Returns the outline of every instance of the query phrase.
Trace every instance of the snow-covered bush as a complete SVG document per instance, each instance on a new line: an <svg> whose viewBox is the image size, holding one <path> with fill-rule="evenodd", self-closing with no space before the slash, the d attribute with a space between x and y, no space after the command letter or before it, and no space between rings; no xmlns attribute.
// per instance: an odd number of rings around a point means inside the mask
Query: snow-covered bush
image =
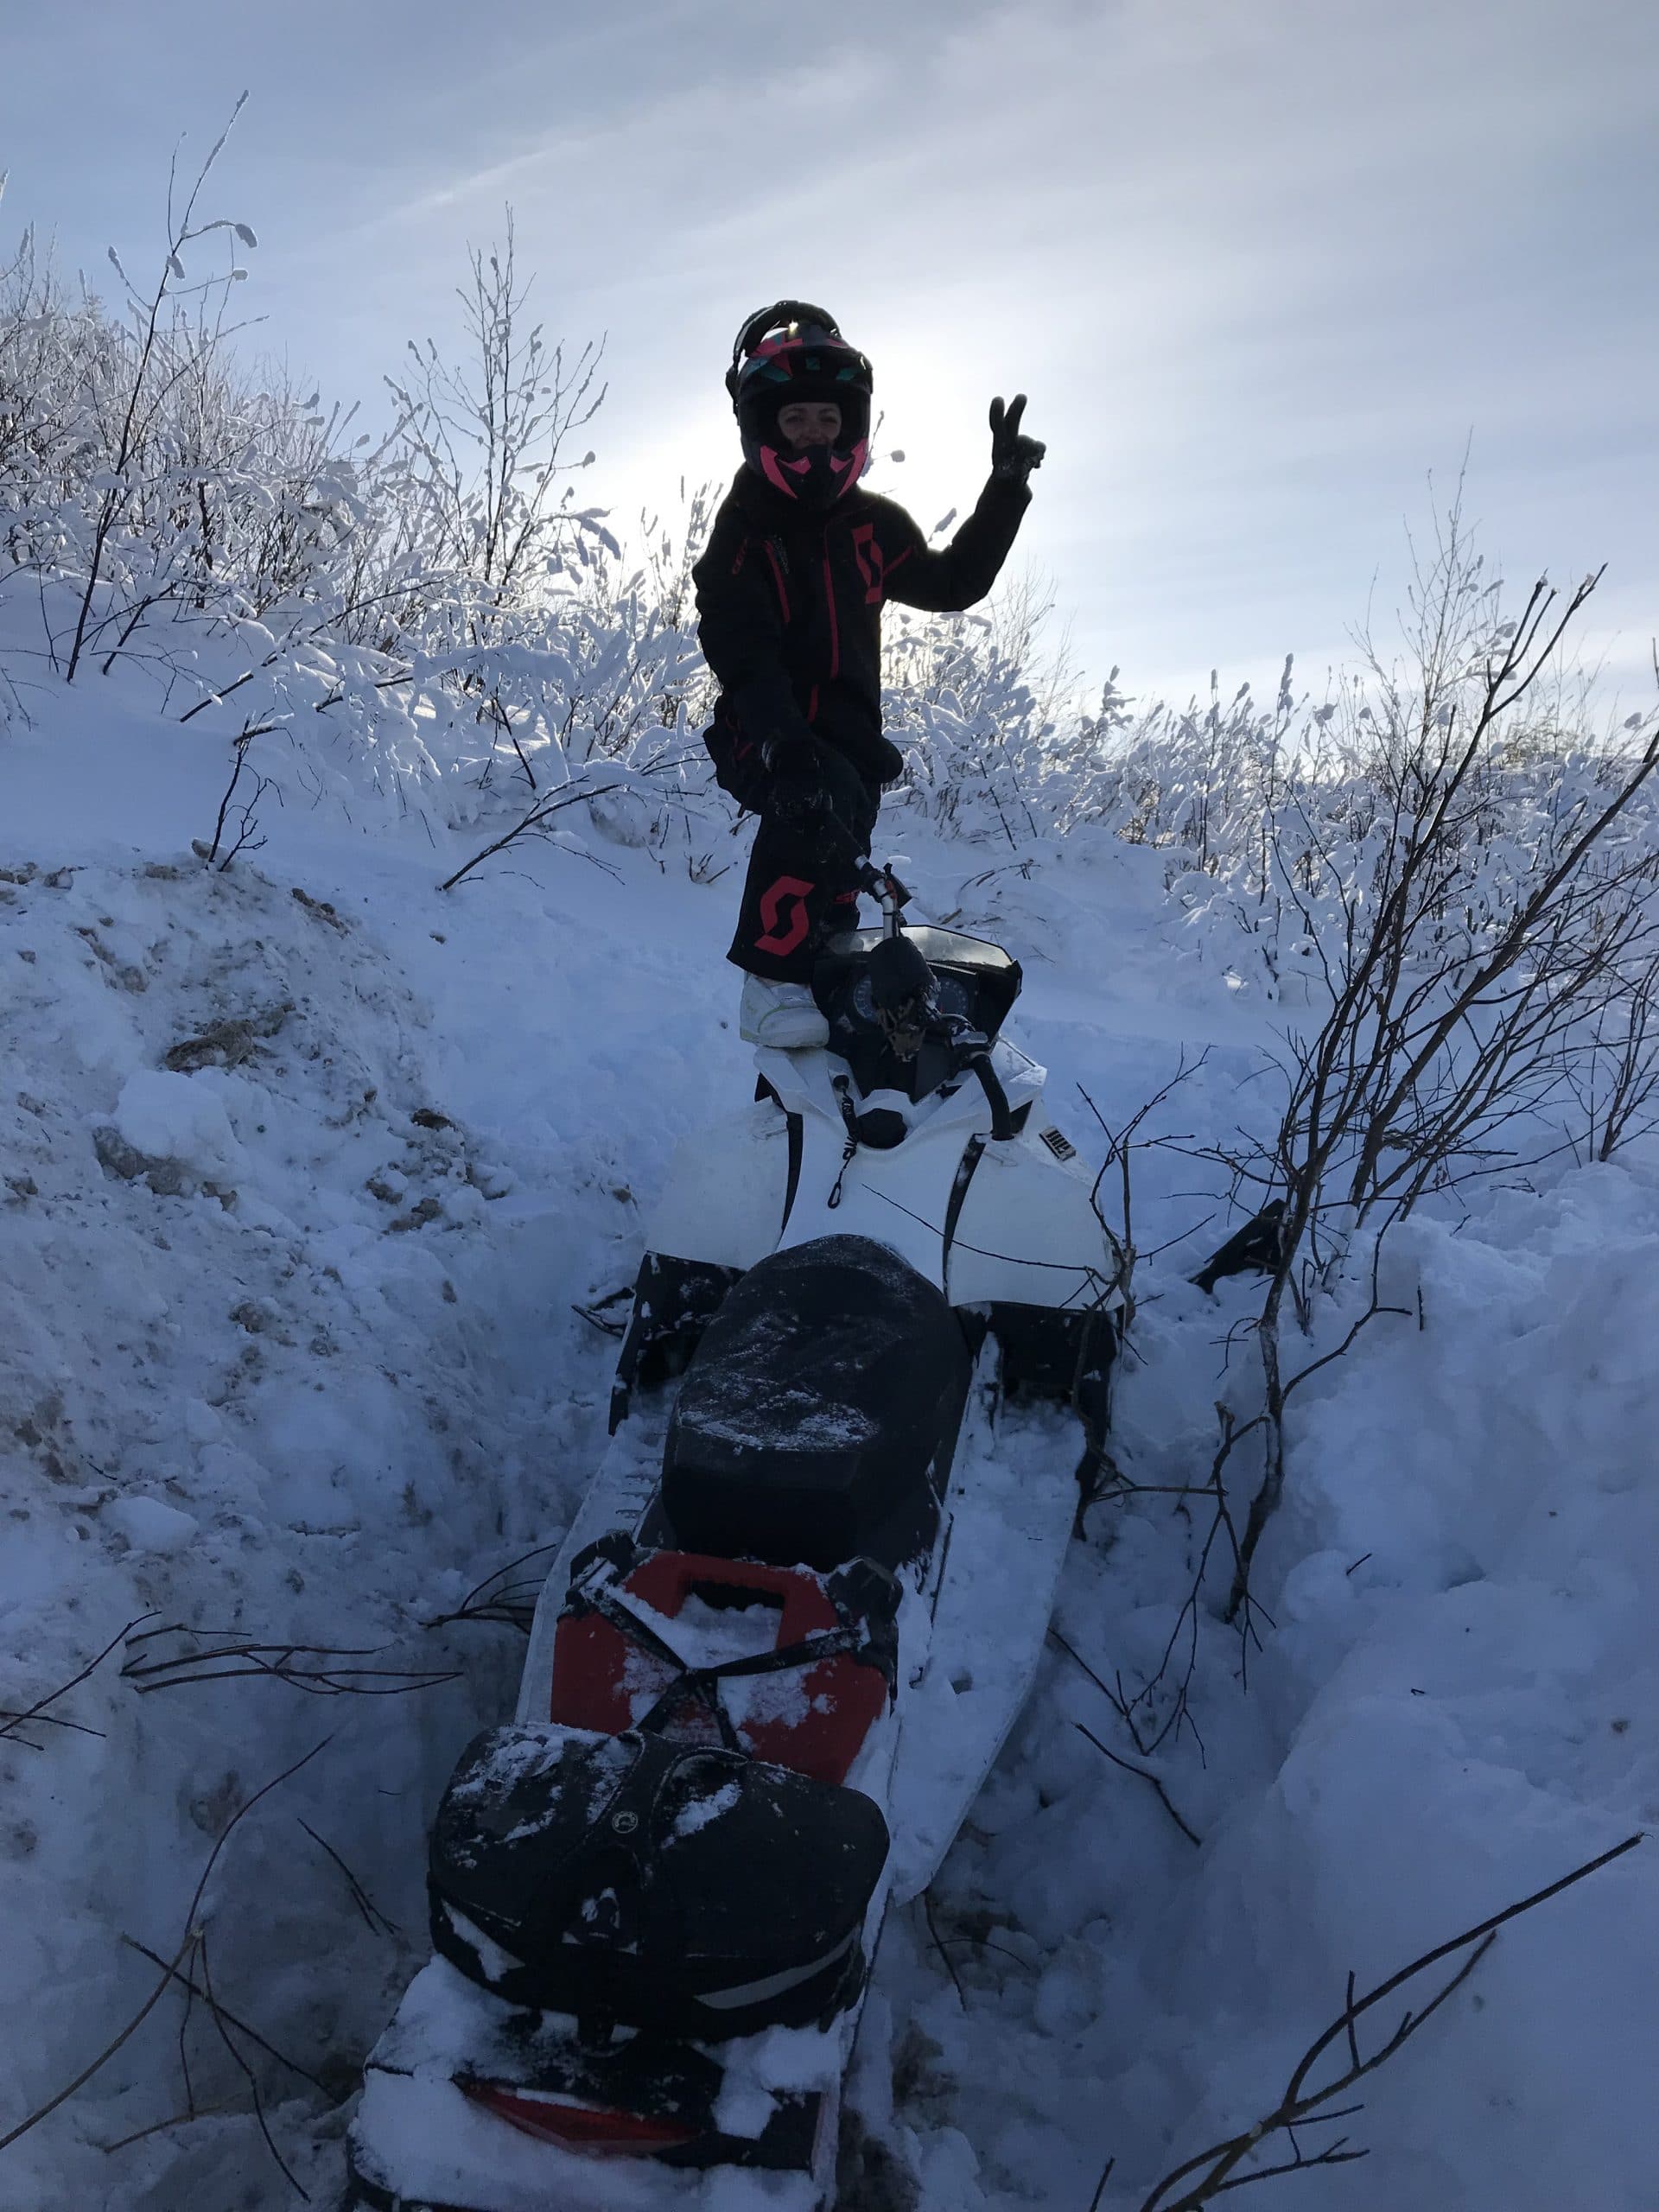
<svg viewBox="0 0 1659 2212"><path fill-rule="evenodd" d="M602 829L625 841L658 837L674 815L721 808L696 739L712 689L696 649L689 569L706 535L713 495L682 492L677 516L645 519L627 556L599 509L576 504L572 485L594 458L580 437L604 399L598 346L567 352L532 321L509 216L501 246L472 252L461 290L464 359L411 340L381 429L237 356L232 315L254 234L232 218L198 213L223 138L168 219L156 277L141 288L121 268L114 304L67 288L27 238L0 283L0 699L22 707L52 683L118 680L226 748L226 779L239 761L304 802L376 796L438 823L499 830L525 812L589 791ZM1270 705L1243 687L1180 707L1128 696L1114 670L1089 711L1039 660L1040 598L1017 582L988 609L944 619L889 610L885 715L907 766L888 806L1024 866L1059 838L1099 831L1156 849L1191 951L1285 1007L1305 1006L1421 798L1414 684L1451 718L1498 622L1491 581L1466 561L1408 681L1376 660L1317 701L1296 695L1289 660ZM1447 954L1491 936L1619 768L1618 747L1591 742L1560 702L1508 709L1484 734L1446 828L1459 862L1434 888L1420 944ZM1646 1035L1641 944L1608 918L1640 876L1630 842L1650 836L1645 801L1626 810L1615 874L1594 909L1606 929L1584 1015L1599 1057L1558 1071L1602 1143L1618 1141Z"/></svg>
<svg viewBox="0 0 1659 2212"><path fill-rule="evenodd" d="M1036 810L1048 766L1043 749L1051 731L1020 665L997 641L991 620L982 615L918 618L903 613L888 626L883 702L885 728L906 754L906 772L895 798L939 830L968 839L994 838L1014 847L1031 844L1046 828Z"/></svg>
<svg viewBox="0 0 1659 2212"><path fill-rule="evenodd" d="M671 615L661 536L632 575L598 512L572 503L563 448L602 400L592 346L570 364L527 320L512 248L473 255L464 302L470 358L460 364L411 340L409 373L389 381L393 417L379 435L356 428L356 409L325 408L278 372L249 372L233 351L231 312L255 238L245 224L196 214L222 137L181 206L170 203L159 275L140 289L111 251L121 292L113 304L66 287L29 237L0 278L0 600L9 696L23 708L43 687L111 678L250 759L276 788L314 799L375 792L451 824L482 817L585 774L596 759L661 769L696 670L683 592ZM206 257L229 244L231 265L202 274Z"/></svg>
<svg viewBox="0 0 1659 2212"><path fill-rule="evenodd" d="M1276 1080L1263 1122L1207 1148L1241 1187L1275 1209L1263 1259L1269 1283L1254 1332L1262 1366L1262 1403L1237 1429L1225 1427L1215 1480L1240 1440L1260 1438L1262 1471L1236 1561L1232 1605L1245 1603L1252 1555L1284 1487L1286 1400L1326 1356L1302 1366L1281 1339L1281 1319L1293 1312L1306 1336L1315 1295L1335 1287L1357 1247L1370 1275L1370 1304L1356 1327L1380 1311L1377 1270L1382 1238L1426 1198L1452 1200L1497 1177L1513 1182L1562 1154L1603 1158L1654 1118L1653 987L1659 970L1659 714L1633 715L1613 739L1592 747L1528 715L1529 700L1599 579L1588 576L1563 602L1541 581L1510 620L1453 511L1414 581L1408 661L1398 670L1371 656L1371 683L1329 719L1330 748L1274 764L1281 782L1263 804L1258 830L1215 856L1209 904L1189 903L1235 951L1246 945L1286 1011L1277 1047L1264 1057Z"/></svg>

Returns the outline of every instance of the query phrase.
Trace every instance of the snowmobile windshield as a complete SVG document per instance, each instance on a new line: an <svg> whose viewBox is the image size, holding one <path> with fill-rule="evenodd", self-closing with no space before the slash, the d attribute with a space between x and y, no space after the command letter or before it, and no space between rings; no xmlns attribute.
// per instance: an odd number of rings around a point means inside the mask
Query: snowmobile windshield
<svg viewBox="0 0 1659 2212"><path fill-rule="evenodd" d="M981 1051L994 1041L1021 987L1021 968L1002 948L962 933L919 925L887 942L878 928L849 932L832 939L816 965L813 995L830 1026L829 1049L848 1065L861 1096L894 1090L916 1104L961 1077L967 1063L964 1045ZM899 947L910 959L902 970L892 953Z"/></svg>

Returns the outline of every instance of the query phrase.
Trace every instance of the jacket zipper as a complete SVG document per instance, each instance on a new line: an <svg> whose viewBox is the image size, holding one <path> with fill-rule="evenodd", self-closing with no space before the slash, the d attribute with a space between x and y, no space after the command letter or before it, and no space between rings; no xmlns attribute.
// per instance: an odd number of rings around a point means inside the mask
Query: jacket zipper
<svg viewBox="0 0 1659 2212"><path fill-rule="evenodd" d="M791 618L789 600L781 566L772 543L769 539L765 542L766 551L771 565L780 602L783 620L787 625Z"/></svg>
<svg viewBox="0 0 1659 2212"><path fill-rule="evenodd" d="M823 554L823 568L830 626L830 676L832 680L837 676L839 666L839 651L838 627L829 546L826 539Z"/></svg>

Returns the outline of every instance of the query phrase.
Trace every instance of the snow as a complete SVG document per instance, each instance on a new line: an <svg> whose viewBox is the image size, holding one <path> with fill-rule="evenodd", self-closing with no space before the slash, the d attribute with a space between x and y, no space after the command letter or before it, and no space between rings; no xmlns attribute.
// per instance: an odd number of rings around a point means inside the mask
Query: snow
<svg viewBox="0 0 1659 2212"><path fill-rule="evenodd" d="M329 2201L356 2070L423 1959L425 1827L463 1745L510 1713L523 1643L509 1629L440 1620L487 1573L563 1533L603 1448L612 1345L571 1311L630 1279L676 1141L753 1095L724 950L735 880L702 883L676 849L534 849L442 896L434 887L469 850L416 820L272 801L264 849L220 874L192 857L224 785L218 747L145 716L113 688L63 695L0 737L0 1707L28 1710L143 1616L133 1662L238 1646L328 1647L396 1694L359 1699L203 1662L201 1681L122 1674L121 1646L33 1727L1 1740L3 2134L73 2079L152 1993L159 1972L122 1939L174 1956L209 1853L241 1808L200 1909L218 1999L325 2085L319 2089L248 2043L275 2138L315 2202ZM1115 2157L1099 2212L1128 2212L1170 2165L1266 2110L1344 1995L1659 1818L1658 1167L1642 1149L1411 1223L1389 1248L1384 1315L1306 1390L1292 1423L1287 1501L1263 1548L1262 1643L1241 1682L1236 1638L1205 1613L1189 1728L1142 1754L1095 1682L1058 1648L929 1896L938 1950L919 1904L889 1914L851 2094L922 2212L1078 2212ZM1504 1932L1474 1977L1367 2089L1349 2131L1372 2155L1336 2176L1261 2183L1253 2204L1522 2212L1652 2208L1659 1885L1646 1847ZM1185 932L1147 853L1084 831L1003 872L905 824L920 907L1007 941L1028 971L1017 1033L1051 1071L1050 1115L1093 1158L1080 1084L1117 1124L1205 1044L1163 1128L1221 1135L1245 1114L1276 1009ZM176 1993L54 2115L0 2154L0 2209L272 2212L292 2200L200 2000L182 2032L201 2117L187 2118ZM1185 1278L1237 1218L1191 1159L1137 1154L1136 1235L1147 1261L1113 1449L1141 1483L1205 1480L1248 1280L1203 1297ZM1152 1671L1177 1622L1200 1521L1192 1500L1156 1492L1094 1510L1064 1570L1058 1630L1105 1683ZM378 2079L374 2091L433 2141L485 2124L454 2092ZM1197 1849L1141 1778L1105 1760L1075 1724L1161 1782ZM630 2172L606 2202L696 2203ZM760 2177L731 2183L716 2211L787 2199ZM732 2075L733 2112L753 2120L760 2067ZM364 1918L335 1852L391 1926Z"/></svg>
<svg viewBox="0 0 1659 2212"><path fill-rule="evenodd" d="M116 1101L112 1119L119 1135L137 1152L182 1162L202 1173L233 1178L242 1157L224 1097L209 1079L209 1071L195 1077L166 1071L140 1070L127 1077Z"/></svg>
<svg viewBox="0 0 1659 2212"><path fill-rule="evenodd" d="M763 1375L760 1368L760 1348L752 1340L742 1346L745 1365L732 1364L720 1376L718 1387L707 1387L699 1402L698 1430L711 1440L754 1450L782 1446L809 1453L836 1448L852 1452L874 1435L876 1425L869 1413L855 1405L833 1401L817 1388L809 1389Z"/></svg>
<svg viewBox="0 0 1659 2212"><path fill-rule="evenodd" d="M157 1553L174 1553L188 1546L199 1533L200 1523L194 1516L153 1496L138 1493L111 1500L105 1510L105 1523L124 1536L136 1549Z"/></svg>
<svg viewBox="0 0 1659 2212"><path fill-rule="evenodd" d="M470 1920L468 1916L446 1900L443 1909L453 1931L474 1952L479 1967L486 1981L493 1986L512 1973L522 1970L523 1962L512 1955ZM524 1831L514 1830L515 1838Z"/></svg>
<svg viewBox="0 0 1659 2212"><path fill-rule="evenodd" d="M669 1618L632 1593L621 1600L688 1669L710 1668L772 1652L779 1644L779 1605L775 1601L741 1605L715 1605L695 1594L684 1599L677 1612ZM719 1688L720 1700L734 1726L798 1721L807 1712L806 1669L793 1669L775 1673L724 1679ZM668 1662L639 1643L630 1643L624 1656L622 1680L632 1722L641 1722L678 1677ZM675 1716L675 1736L684 1738L690 1731L711 1742L722 1742L715 1716L690 1706Z"/></svg>
<svg viewBox="0 0 1659 2212"><path fill-rule="evenodd" d="M734 1781L721 1785L706 1797L689 1800L678 1815L668 1834L667 1841L681 1840L700 1832L736 1809L741 1801L741 1790Z"/></svg>

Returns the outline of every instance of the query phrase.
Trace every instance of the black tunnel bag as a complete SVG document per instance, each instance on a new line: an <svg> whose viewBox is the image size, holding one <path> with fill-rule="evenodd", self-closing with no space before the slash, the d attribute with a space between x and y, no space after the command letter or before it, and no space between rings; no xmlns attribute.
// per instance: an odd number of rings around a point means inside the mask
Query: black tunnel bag
<svg viewBox="0 0 1659 2212"><path fill-rule="evenodd" d="M442 1800L429 1846L429 1886L435 1948L464 1974L514 2005L710 2040L824 2020L855 2000L863 1980L861 1931L886 1860L889 1837L880 1808L862 1794L720 1749L677 1744L632 1730L614 1737L534 1722L486 1731L470 1744Z"/></svg>

